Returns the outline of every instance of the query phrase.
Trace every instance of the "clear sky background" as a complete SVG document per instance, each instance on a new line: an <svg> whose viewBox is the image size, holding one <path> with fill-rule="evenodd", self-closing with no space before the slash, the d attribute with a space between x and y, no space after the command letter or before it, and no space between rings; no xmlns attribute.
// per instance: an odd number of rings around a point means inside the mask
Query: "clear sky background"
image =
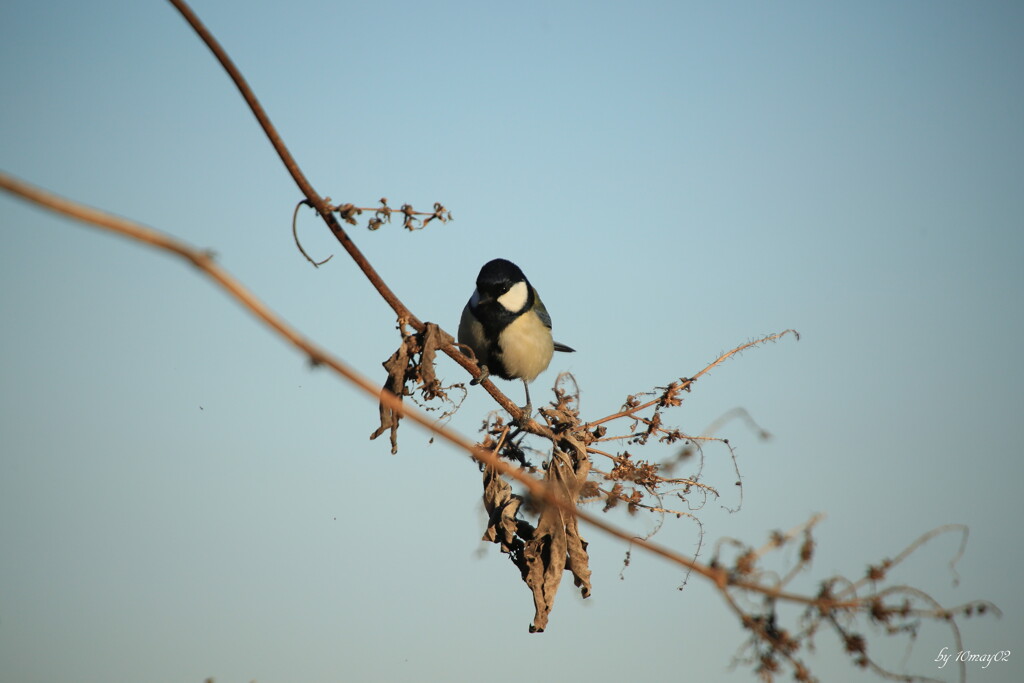
<svg viewBox="0 0 1024 683"><path fill-rule="evenodd" d="M702 379L673 418L694 434L734 407L744 407L774 438L765 442L739 421L720 429L734 443L745 485L741 512L726 449L708 448L705 476L725 494L700 512L707 545L726 535L756 544L823 511L815 562L799 589L838 572L853 577L937 525L964 522L972 531L957 587L947 566L959 539L940 537L893 574L950 604L991 598L1006 616L961 622L966 646L974 652L1014 651L1009 663L969 667L971 680L1024 680L1022 397L1024 317L1024 6L1015 2L702 3L196 2L195 9L235 58L316 189L338 202L447 205L457 220L409 235L397 226L351 234L415 314L453 331L481 264L499 255L518 262L545 297L558 339L580 350L558 359L534 386L538 404L561 369L575 373L588 419L613 412L627 395L696 373L721 352L761 335L796 327L803 336L749 351ZM620 580L624 546L590 528L594 596L583 602L565 582L545 635L529 635L532 601L511 563L479 539L484 527L478 470L466 457L407 425L398 456L366 437L375 428L377 405L300 356L181 262L2 197L0 203L0 681L386 681L649 680L751 681L749 669L728 667L744 633L713 589L662 561L636 552ZM165 2L6 2L0 9L0 168L61 194L148 224L207 249L303 332L377 380L398 341L392 314L308 210L299 225L307 251L336 259L316 271L294 249L288 221L299 194L225 74L175 11ZM954 641L947 630L926 626L913 650L872 642L892 669L954 680L933 659ZM831 635L822 633L809 665L822 680L876 680L851 669ZM451 425L471 436L492 404L475 389ZM673 520L657 539L685 553L697 549L697 526ZM467 379L446 357L438 368L450 382Z"/></svg>

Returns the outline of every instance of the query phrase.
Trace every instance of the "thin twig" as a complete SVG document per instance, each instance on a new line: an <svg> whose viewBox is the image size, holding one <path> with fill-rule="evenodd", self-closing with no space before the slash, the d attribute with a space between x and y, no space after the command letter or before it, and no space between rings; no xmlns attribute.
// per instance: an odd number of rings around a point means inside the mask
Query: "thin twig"
<svg viewBox="0 0 1024 683"><path fill-rule="evenodd" d="M301 253L314 267L318 267L328 262L333 258L333 253L321 261L316 261L310 257L303 247L297 233L297 218L299 210L302 206L309 206L308 200L303 200L297 203L293 213L292 222L292 231L294 240L297 247Z"/></svg>
<svg viewBox="0 0 1024 683"><path fill-rule="evenodd" d="M676 392L688 390L695 381L731 357L749 348L762 344L775 341L788 334L793 334L799 341L799 333L791 328L778 333L772 334L743 344L723 354L691 378L680 378L681 384L676 387ZM663 394L647 402L626 408L618 412L590 422L586 423L585 428L590 429L607 422L624 417L631 416L646 409L661 403Z"/></svg>
<svg viewBox="0 0 1024 683"><path fill-rule="evenodd" d="M221 45L184 0L169 0L188 23L226 71L261 126L282 162L306 199L318 212L338 241L400 320L406 321L418 332L423 332L426 326L404 304L383 280L352 240L333 213L332 208L325 199L318 194L304 175L244 77ZM521 409L490 381L486 380L479 384L511 415L522 422L533 431L540 429L540 425L522 414ZM443 348L445 353L475 378L480 378L480 368L454 348Z"/></svg>

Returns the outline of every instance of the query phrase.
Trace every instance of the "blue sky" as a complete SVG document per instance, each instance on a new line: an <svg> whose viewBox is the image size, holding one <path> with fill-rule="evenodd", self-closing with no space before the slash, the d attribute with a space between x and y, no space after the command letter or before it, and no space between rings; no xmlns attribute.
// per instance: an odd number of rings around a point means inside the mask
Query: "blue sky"
<svg viewBox="0 0 1024 683"><path fill-rule="evenodd" d="M951 535L930 544L895 574L950 604L991 598L1006 616L962 623L966 647L978 653L1020 649L1024 603L1014 575L1024 560L1021 443L1024 168L1024 10L1016 3L475 3L299 3L195 3L194 8L236 60L314 186L337 202L445 203L457 220L419 232L351 230L361 249L417 316L453 330L480 265L499 255L519 263L544 296L558 339L575 347L534 384L535 405L562 369L575 373L587 418L612 413L627 395L697 372L724 350L765 334L796 327L803 336L747 352L702 379L673 417L680 427L698 434L724 412L743 406L774 438L763 442L739 421L725 425L745 481L743 509L736 514L729 453L709 448L705 476L727 494L700 512L707 543L728 535L753 544L824 511L814 567L800 588L837 573L853 576L940 524L965 523L972 531L956 587L946 564L958 545ZM713 589L695 579L681 592L677 568L636 553L620 581L623 546L589 529L595 595L583 602L564 585L546 634L530 636L531 599L512 565L478 540L484 527L477 468L463 456L405 426L398 455L369 440L377 407L271 335L190 269L167 257L42 212L0 195L0 313L0 680L151 681L518 680L527 667L568 680L753 680L747 669L728 666L744 634ZM308 212L299 225L307 251L335 260L316 271L294 250L288 221L299 194L226 76L170 5L160 2L6 3L0 11L0 168L58 193L159 228L207 249L304 333L374 378L398 342L391 312ZM933 661L951 636L930 627L910 651L875 641L883 662L898 670L954 680ZM809 664L823 680L871 680L850 668L824 633ZM491 405L474 390L451 425L472 436ZM683 552L696 549L696 527L672 522L657 538ZM973 680L1020 681L1024 668L1014 661L968 672ZM466 377L446 358L438 369L453 382ZM611 517L641 532L651 523Z"/></svg>

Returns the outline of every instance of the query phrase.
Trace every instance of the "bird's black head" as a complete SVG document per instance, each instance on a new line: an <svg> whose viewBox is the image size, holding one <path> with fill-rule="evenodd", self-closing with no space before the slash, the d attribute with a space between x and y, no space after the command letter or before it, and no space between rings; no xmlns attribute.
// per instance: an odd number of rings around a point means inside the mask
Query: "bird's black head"
<svg viewBox="0 0 1024 683"><path fill-rule="evenodd" d="M506 292L516 283L526 281L525 275L520 268L508 260L499 258L486 263L482 268L477 278L476 283L479 292L493 299L497 298Z"/></svg>

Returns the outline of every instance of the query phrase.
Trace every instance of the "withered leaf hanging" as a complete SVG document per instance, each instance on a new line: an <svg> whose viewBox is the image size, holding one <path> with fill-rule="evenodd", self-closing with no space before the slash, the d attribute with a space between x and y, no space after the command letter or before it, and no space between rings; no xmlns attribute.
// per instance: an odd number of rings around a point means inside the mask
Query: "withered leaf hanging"
<svg viewBox="0 0 1024 683"><path fill-rule="evenodd" d="M575 585L580 588L583 598L589 597L591 590L587 543L580 535L576 517L551 504L543 507L536 527L518 516L523 500L495 470L489 466L484 469L484 504L489 516L488 527L482 539L498 544L520 570L522 579L530 587L534 599L535 615L529 631L541 633L545 630L564 571L572 571ZM557 447L548 465L544 481L574 506L591 467L587 457L575 459Z"/></svg>

